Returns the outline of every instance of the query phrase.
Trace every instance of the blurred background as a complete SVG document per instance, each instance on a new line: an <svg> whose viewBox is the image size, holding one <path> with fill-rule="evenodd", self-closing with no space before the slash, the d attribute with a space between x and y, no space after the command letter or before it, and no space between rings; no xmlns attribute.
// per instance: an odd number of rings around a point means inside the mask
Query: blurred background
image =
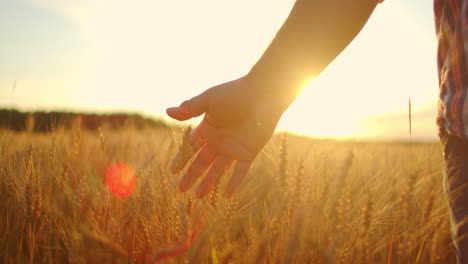
<svg viewBox="0 0 468 264"><path fill-rule="evenodd" d="M45 110L96 113L124 112L141 114L149 118L160 118L170 123L164 112L167 107L174 106L214 85L237 78L248 72L264 51L291 10L294 0L246 0L228 1L202 0L196 1L110 0L7 0L0 3L0 108L14 108L24 111ZM413 139L432 140L437 139L435 120L437 101L436 42L431 1L387 0L380 4L359 36L319 77L312 81L282 118L278 129L311 136L353 139L409 139L408 124L408 98L411 97L413 112Z"/></svg>

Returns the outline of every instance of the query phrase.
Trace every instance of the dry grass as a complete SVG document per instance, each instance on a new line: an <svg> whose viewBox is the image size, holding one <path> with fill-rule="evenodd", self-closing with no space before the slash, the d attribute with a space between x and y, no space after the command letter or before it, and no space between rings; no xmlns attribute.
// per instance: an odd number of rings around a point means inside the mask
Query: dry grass
<svg viewBox="0 0 468 264"><path fill-rule="evenodd" d="M95 133L81 131L78 124L72 131L56 131L49 134L16 133L0 130L0 211L0 263L134 263L136 256L139 261L164 260L168 263L454 263L446 204L442 188L441 150L438 144L396 143L341 142L326 140L319 141L292 136L275 136L257 159L241 189L233 199L227 201L223 195L223 182L206 198L200 201L194 198L192 193L178 194L175 186L180 176L171 174L168 169L171 158L182 141L183 131L157 130L137 131L131 128L124 131L99 130ZM129 198L114 198L109 192L104 179L106 168L115 162L124 162L135 170L137 177L137 188ZM201 223L205 221L204 228L200 229Z"/></svg>

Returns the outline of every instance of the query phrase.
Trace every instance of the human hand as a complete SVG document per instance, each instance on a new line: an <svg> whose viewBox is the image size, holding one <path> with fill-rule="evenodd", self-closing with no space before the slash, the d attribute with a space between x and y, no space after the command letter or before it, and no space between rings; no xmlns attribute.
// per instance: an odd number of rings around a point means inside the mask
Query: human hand
<svg viewBox="0 0 468 264"><path fill-rule="evenodd" d="M208 194L219 180L234 163L234 171L226 187L225 194L229 198L233 195L247 174L255 158L271 137L284 109L276 105L272 100L268 100L266 96L260 96L248 79L245 77L216 86L189 100L183 102L180 106L169 108L166 111L169 116L177 120L182 121L205 114L204 118L197 128L193 130L189 137L191 147L188 153L178 153L171 165L172 172L176 173L183 169L189 160L198 152L198 154L182 178L179 184L179 189L184 192L191 188L197 180L209 169L207 174L196 190L197 197L201 198Z"/></svg>

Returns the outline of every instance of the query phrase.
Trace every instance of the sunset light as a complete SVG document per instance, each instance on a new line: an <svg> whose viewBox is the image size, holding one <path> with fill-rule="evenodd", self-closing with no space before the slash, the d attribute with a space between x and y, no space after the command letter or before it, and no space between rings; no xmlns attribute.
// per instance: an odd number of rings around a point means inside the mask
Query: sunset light
<svg viewBox="0 0 468 264"><path fill-rule="evenodd" d="M0 263L220 263L243 264L282 263L435 263L463 263L468 257L468 226L463 225L468 214L468 142L468 0L74 0L0 0L0 235Z"/></svg>
<svg viewBox="0 0 468 264"><path fill-rule="evenodd" d="M238 78L248 72L264 51L287 16L294 1L243 0L232 2L205 0L195 2L186 0L182 1L89 1L18 0L2 4L7 11L0 21L0 27L4 27L10 44L2 48L4 66L0 66L0 104L25 109L61 109L105 112L118 111L136 112L167 120L164 109L217 84ZM410 2L403 0L390 0L380 4L361 33L345 51L315 80L311 82L283 117L277 129L319 137L362 138L406 138L406 122L395 124L377 121L388 115L404 115L406 98L413 98L415 112L420 112L424 119L414 119L424 129L414 135L421 138L436 138L434 119L436 109L437 91L435 56L436 41L430 1ZM13 44L27 38L29 47ZM19 18L21 13L31 14L27 20ZM12 23L16 24L15 31L7 25ZM50 42L55 44L52 49L46 49ZM16 79L17 84L14 92L11 87ZM384 133L374 134L375 127ZM33 51L38 55L27 57ZM34 24L32 18L38 19Z"/></svg>

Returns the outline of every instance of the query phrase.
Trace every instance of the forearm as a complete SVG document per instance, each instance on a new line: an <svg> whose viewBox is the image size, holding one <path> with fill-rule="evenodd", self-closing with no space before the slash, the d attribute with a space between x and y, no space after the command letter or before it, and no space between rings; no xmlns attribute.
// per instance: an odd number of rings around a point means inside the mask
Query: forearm
<svg viewBox="0 0 468 264"><path fill-rule="evenodd" d="M264 54L248 74L258 93L263 93L280 97L285 108L292 102L299 92L305 81L316 76L343 51L350 42L355 38L367 21L377 4L377 0L297 0L288 18Z"/></svg>

